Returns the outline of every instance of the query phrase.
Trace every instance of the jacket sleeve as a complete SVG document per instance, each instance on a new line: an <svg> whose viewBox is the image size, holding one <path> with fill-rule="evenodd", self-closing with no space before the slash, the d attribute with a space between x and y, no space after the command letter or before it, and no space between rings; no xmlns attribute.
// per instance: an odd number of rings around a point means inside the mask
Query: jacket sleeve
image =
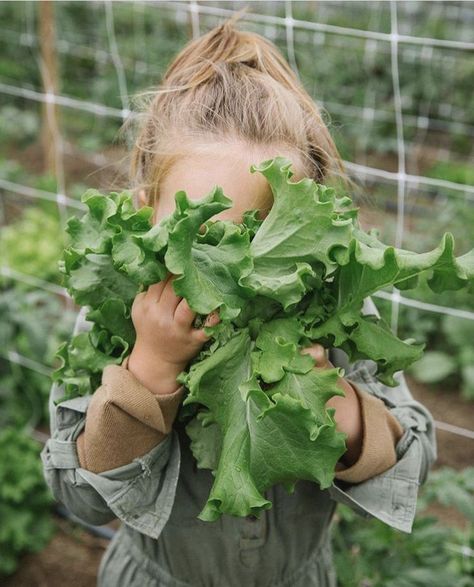
<svg viewBox="0 0 474 587"><path fill-rule="evenodd" d="M403 435L404 430L396 417L392 415L382 400L366 392L353 382L346 378L356 393L360 407L363 432L361 451L357 461L350 467L345 466L341 463L337 463L335 478L350 483L359 483L385 471L397 463L396 445Z"/></svg>
<svg viewBox="0 0 474 587"><path fill-rule="evenodd" d="M79 462L82 468L98 473L127 464L137 457L142 456L164 440L171 431L180 404L184 394L184 386L180 386L175 392L161 395L154 394L140 383L127 368L128 356L120 366L111 364L104 369L102 377L102 384L94 393L89 402L84 429L76 439Z"/></svg>
<svg viewBox="0 0 474 587"><path fill-rule="evenodd" d="M391 467L361 482L356 483L336 477L328 491L333 499L350 507L363 517L376 518L394 528L411 534L416 511L418 489L427 479L429 470L437 459L437 447L434 420L428 409L413 398L402 372L398 372L394 376L398 383L397 387L389 387L379 382L375 376L377 369L376 362L369 360L361 360L349 365L345 353L339 349L331 349L333 364L344 367L346 379L352 383L358 394L369 394L372 401L382 402L390 414L397 419L402 429L401 438L396 431L395 455L397 459ZM371 299L367 298L364 304L364 313L379 315L375 305ZM373 431L365 430L363 435L374 438Z"/></svg>
<svg viewBox="0 0 474 587"><path fill-rule="evenodd" d="M177 409L176 400L181 392L181 388L171 395L176 396L172 407L162 409L158 400L154 405L145 435L130 439L124 443L123 431L118 426L120 419L128 416L121 408L143 411L156 397L144 388L140 389L141 395L134 397L123 405L125 385L116 385L121 380L120 373L133 377L124 367L110 366L104 372L100 394L78 397L55 404L64 394L63 386L53 384L49 399L51 437L45 445L41 453L44 477L55 498L81 519L89 523L99 525L107 523L116 517L135 529L156 539L168 520L174 501L180 466L180 449L178 436L170 423ZM84 308L78 316L75 333L88 329ZM100 441L106 458L99 456L93 438ZM104 436L99 423L108 422L106 426L110 437ZM86 417L91 406L94 413L89 427ZM126 451L117 460L117 448ZM138 455L129 462L121 462L132 458L133 454ZM140 384L135 380L135 391ZM109 468L104 468L108 458Z"/></svg>

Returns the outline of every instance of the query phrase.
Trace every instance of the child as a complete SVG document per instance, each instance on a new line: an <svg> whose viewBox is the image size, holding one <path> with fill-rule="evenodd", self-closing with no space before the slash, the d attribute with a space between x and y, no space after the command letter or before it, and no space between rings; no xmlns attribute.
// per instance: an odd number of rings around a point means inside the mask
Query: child
<svg viewBox="0 0 474 587"><path fill-rule="evenodd" d="M347 370L338 383L346 394L329 399L326 406L335 408L336 427L347 434L347 451L337 465L335 482L325 491L312 482L299 480L291 496L278 484L265 493L274 506L257 517L238 518L226 514L212 524L196 518L205 503L214 479L210 469L197 469L183 425L175 419L185 389L175 381L208 339L203 330L192 327L195 314L173 291L173 274L136 297L131 312L137 338L133 350L121 366L109 365L104 369L101 386L92 396L78 397L53 405L63 394L63 388L53 385L50 402L52 436L42 452L45 476L56 498L80 518L92 524L105 524L116 517L124 521L108 548L99 567L99 587L194 586L242 587L247 585L281 587L335 586L329 528L338 501L346 504L363 516L374 517L399 530L411 532L419 485L424 483L437 454L432 415L413 398L400 372L396 389L384 386L374 378L375 362L358 361L350 366L343 351L329 348L329 358L320 344L303 350L312 354L320 367L342 366ZM165 74L162 87L154 95L133 151L131 179L140 203L154 206L156 222L174 210L174 193L183 188L192 199L201 198L217 183L236 205L213 218L240 220L242 212L258 206L263 216L271 208L271 191L263 175L249 173L250 165L281 154L293 161L294 182L306 175L321 183L342 172L339 155L316 107L274 45L257 34L235 30L233 18L190 43L179 53ZM89 328L82 310L75 332ZM378 314L372 301L367 299L363 311ZM210 314L206 323L215 325L219 316Z"/></svg>

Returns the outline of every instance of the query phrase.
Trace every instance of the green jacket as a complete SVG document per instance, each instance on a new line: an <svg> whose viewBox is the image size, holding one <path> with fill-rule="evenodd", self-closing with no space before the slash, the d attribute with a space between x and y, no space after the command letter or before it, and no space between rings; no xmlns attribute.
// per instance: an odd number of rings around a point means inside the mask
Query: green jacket
<svg viewBox="0 0 474 587"><path fill-rule="evenodd" d="M437 457L434 421L429 411L412 397L402 373L398 373L399 385L392 389L375 380L376 363L369 361L358 361L350 365L344 352L330 348L330 360L336 366L344 367L346 377L382 400L405 430L396 447L397 462L392 468L361 483L351 484L336 480L329 489L322 490L313 482L299 480L292 495L288 495L281 485L274 486L264 494L274 504L258 518L240 518L224 515L216 522L203 522L196 518L206 500L213 482L212 471L196 468L187 435L177 419L167 438L143 456L126 465L98 474L80 467L75 442L84 427L87 408L92 396L78 397L53 405L64 393L61 386L53 385L50 396L50 418L51 436L41 454L45 478L54 496L73 513L88 523L102 525L118 517L123 523L110 544L101 562L98 580L99 587L248 587L308 587L337 586L332 559L329 526L338 502L345 504L363 517L375 518L403 532L411 532L415 512L419 485L425 482L430 468ZM82 310L78 318L75 332L89 329ZM378 314L375 306L368 297L363 312Z"/></svg>

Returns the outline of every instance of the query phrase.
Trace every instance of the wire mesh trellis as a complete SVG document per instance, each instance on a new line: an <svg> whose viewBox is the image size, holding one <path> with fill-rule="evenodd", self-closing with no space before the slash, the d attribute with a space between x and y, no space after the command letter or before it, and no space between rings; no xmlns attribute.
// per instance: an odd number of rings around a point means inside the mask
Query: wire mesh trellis
<svg viewBox="0 0 474 587"><path fill-rule="evenodd" d="M349 173L360 180L374 182L384 181L397 188L395 246L402 247L404 239L405 217L411 191L423 188L449 191L449 197L474 201L474 185L438 178L407 170L407 142L404 131L408 126L423 134L429 129L444 133L453 129L471 139L474 134L474 121L466 120L455 108L445 108L445 116L431 114L430 104L426 103L421 114L416 115L405 112L399 70L401 46L406 57L410 55L406 49L422 47L421 58L428 64L433 63L435 51L445 50L448 54L439 59L452 59L452 51L472 56L474 43L467 35L463 40L461 29L458 39L445 39L402 33L399 24L398 3L394 0L387 3L389 11L388 28L383 31L336 25L323 20L326 3L320 2L311 19L302 20L294 17L294 3L286 0L282 3L270 2L263 9L260 2L252 4L242 21L254 25L271 38L277 38L279 29L283 29L288 61L299 77L296 31L313 33L315 44L323 45L328 37L342 39L358 39L365 42L364 55L368 63L380 49L381 44L388 46L393 98L393 111L377 107L375 93L365 92L363 105L339 102L333 97L319 99L319 103L335 115L358 117L371 125L389 122L395 118L397 169L393 170L371 165L367 158L344 161ZM143 74L158 75L159 71L143 59L130 57L121 52L114 17L115 5L109 1L92 3L91 11L103 10L107 44L99 48L82 43L76 39L57 38L56 49L60 54L92 59L103 64L111 62L116 74L119 102L103 103L57 91L45 84L36 88L25 78L19 86L7 76L0 76L0 96L22 99L28 103L37 103L89 114L99 118L122 121L134 116L131 106L127 78L128 71L137 71ZM192 38L197 38L210 23L203 23L203 17L219 19L229 16L242 4L238 2L205 3L191 0L187 2L133 2L134 13L150 8L157 11L157 18L165 9L181 27L190 24ZM68 194L65 185L64 171L59 167L56 192L30 187L0 176L0 195L14 194L18 199L31 199L55 202L63 225L68 212L84 210L84 206ZM378 292L377 296L392 303L392 331L397 332L400 306L413 307L420 311L473 320L474 312L460 308L443 306L405 297L395 288L390 292ZM34 31L33 19L34 3L26 2L24 7L27 32L9 31L4 22L0 27L2 38L37 52L39 45L38 35ZM66 291L55 283L17 271L1 262L0 275L20 283L58 295L71 302ZM6 360L47 376L51 374L51 367L33 360L13 349L1 353ZM441 421L435 421L436 427L467 439L474 439L474 431ZM473 23L474 15L458 2L451 9L456 18L463 18ZM107 160L101 153L92 155L99 165L105 164ZM373 11L371 22L382 22L381 13ZM70 146L60 141L59 159ZM48 437L39 431L31 431L43 443ZM473 557L472 548L462 550L463 556ZM332 2L333 7L344 3Z"/></svg>

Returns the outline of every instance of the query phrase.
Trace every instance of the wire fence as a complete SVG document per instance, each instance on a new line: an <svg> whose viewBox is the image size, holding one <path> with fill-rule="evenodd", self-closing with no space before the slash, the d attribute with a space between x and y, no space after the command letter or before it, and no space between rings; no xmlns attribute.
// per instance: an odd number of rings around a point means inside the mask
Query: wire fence
<svg viewBox="0 0 474 587"><path fill-rule="evenodd" d="M404 115L399 69L400 47L420 46L429 49L424 58L431 59L433 49L447 49L472 55L474 51L474 41L431 38L402 34L399 29L397 1L390 0L390 33L339 26L317 21L317 12L313 21L294 19L293 2L286 0L284 4L284 17L248 11L241 20L263 27L284 28L288 61L299 77L295 44L295 31L302 30L338 37L358 38L366 41L368 52L377 50L375 42L389 45L394 113L374 108L367 99L365 107L350 106L331 101L323 104L333 111L351 112L373 120L386 120L395 114L397 153L397 171L389 171L353 161L345 161L346 168L354 178L364 181L368 179L391 182L397 188L395 246L403 247L408 188L428 187L449 191L449 197L474 201L474 186L410 173L406 170L407 148L404 133L407 123L421 130L429 128L441 130L454 124L471 138L474 134L474 126L454 117L450 120L437 117ZM129 68L148 72L151 68L146 62L121 55L115 30L114 4L109 0L103 2L108 48L97 49L59 38L56 43L56 51L110 61L115 69L121 104L121 108L59 93L53 83L48 81L47 68L42 56L38 55L39 66L42 72L43 89L20 86L0 81L0 94L43 104L48 110L54 106L92 114L98 117L125 121L136 116L131 109L126 72ZM0 190L5 194L14 194L19 198L29 198L55 202L63 227L69 211L84 211L84 205L68 195L65 186L65 175L62 161L66 146L58 136L57 169L58 189L55 193L16 183L0 177ZM204 29L201 17L225 18L235 13L234 9L206 5L192 0L188 2L135 2L135 5L155 6L157 11L165 9L174 13L177 21L183 22L183 14L190 19L193 38L198 37ZM424 312L430 312L474 321L474 312L467 310L433 304L403 296L395 286L391 292L377 292L376 297L391 301L391 329L397 334L400 306L412 307ZM0 275L63 297L72 304L67 292L56 284L16 271L3 263L0 267ZM15 351L10 351L2 355L10 361L46 375L52 371L48 365L39 364ZM19 37L2 25L0 32L15 39L20 44L36 49L41 42L31 29ZM437 428L468 439L474 439L474 432L445 422L436 422ZM106 159L97 154L96 158L103 163ZM274 28L265 29L270 37Z"/></svg>
<svg viewBox="0 0 474 587"><path fill-rule="evenodd" d="M341 38L363 39L366 43L366 54L369 59L378 49L378 43L389 45L394 112L374 107L367 92L363 107L339 103L333 100L320 100L319 104L334 113L355 116L373 122L388 122L395 116L397 151L397 171L391 171L354 161L345 160L345 166L351 176L361 181L385 181L397 188L395 246L403 247L407 197L411 189L432 188L440 191L447 190L450 198L461 198L474 203L474 186L407 172L407 143L403 130L410 126L421 132L431 129L441 132L454 129L472 138L474 134L474 127L451 110L446 118L431 115L427 107L425 116L404 113L399 70L400 48L423 46L422 57L429 63L433 58L433 49L442 49L473 54L474 42L467 40L441 39L404 34L399 30L397 1L390 0L390 33L334 25L317 21L317 12L313 21L295 19L293 12L293 2L284 0L284 17L247 11L242 20L265 28L265 34L271 38L278 29L284 28L288 61L299 78L297 53L295 47L295 30L311 31L318 35L318 42L323 43L325 35ZM146 62L120 53L114 18L114 4L109 0L103 3L108 47L99 49L60 37L56 41L56 50L60 53L95 59L99 62L112 62L115 69L119 91L121 108L60 93L48 77L48 69L42 57L37 55L44 82L42 89L28 87L28 82L21 86L0 80L0 95L43 104L54 121L53 106L86 113L102 118L125 121L136 116L131 108L126 74L130 69L152 74L157 72ZM56 203L63 228L68 213L81 213L86 207L66 193L63 157L69 147L59 134L56 166L58 189L52 192L17 183L0 177L0 194L13 194L19 199L31 199ZM175 14L177 21L184 23L183 14L189 17L193 39L204 31L202 17L224 18L232 15L235 9L204 5L194 0L186 2L140 2L136 0L134 5L153 6L158 10L165 9ZM412 307L424 312L456 317L466 320L474 320L474 312L458 308L442 306L403 296L395 286L391 292L378 292L375 296L391 302L391 328L397 333L400 306ZM2 262L0 275L18 282L63 297L71 308L73 303L66 290L54 283L17 271ZM14 349L0 351L0 356L8 361L49 377L52 371L51 367L33 360ZM5 38L39 52L40 41L27 17L29 31L19 36L2 24L0 34ZM111 539L115 532L111 528L96 527L85 523L58 504L55 511L103 538ZM436 428L464 439L474 440L474 431L444 421L435 421ZM447 545L469 559L474 556L472 548ZM42 443L47 441L48 435L32 428L31 435ZM99 153L89 156L97 165L105 165L108 159Z"/></svg>

